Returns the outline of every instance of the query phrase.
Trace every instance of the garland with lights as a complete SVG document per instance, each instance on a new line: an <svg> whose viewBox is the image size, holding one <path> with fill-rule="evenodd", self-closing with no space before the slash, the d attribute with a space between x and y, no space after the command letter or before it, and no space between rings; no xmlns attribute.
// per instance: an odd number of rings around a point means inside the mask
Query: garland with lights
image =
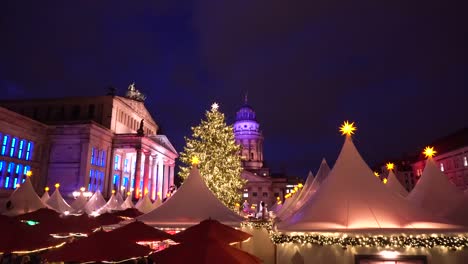
<svg viewBox="0 0 468 264"><path fill-rule="evenodd" d="M270 221L244 221L246 222L242 222L241 225L243 227L248 227L258 229L265 229L269 232L273 231L272 230L272 222Z"/></svg>

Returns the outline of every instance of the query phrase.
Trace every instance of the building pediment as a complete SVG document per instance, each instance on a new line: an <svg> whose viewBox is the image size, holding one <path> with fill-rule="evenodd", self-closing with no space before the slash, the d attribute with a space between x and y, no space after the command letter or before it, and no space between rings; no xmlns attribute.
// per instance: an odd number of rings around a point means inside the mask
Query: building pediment
<svg viewBox="0 0 468 264"><path fill-rule="evenodd" d="M128 98L122 97L117 96L116 98L118 98L121 102L125 104L129 107L140 116L144 119L144 122L152 123L153 124L158 125L152 117L151 114L146 108L144 104L144 102L140 101L133 100Z"/></svg>
<svg viewBox="0 0 468 264"><path fill-rule="evenodd" d="M177 152L173 145L170 142L168 138L164 135L154 135L148 137L155 141L168 150L172 152L177 155Z"/></svg>

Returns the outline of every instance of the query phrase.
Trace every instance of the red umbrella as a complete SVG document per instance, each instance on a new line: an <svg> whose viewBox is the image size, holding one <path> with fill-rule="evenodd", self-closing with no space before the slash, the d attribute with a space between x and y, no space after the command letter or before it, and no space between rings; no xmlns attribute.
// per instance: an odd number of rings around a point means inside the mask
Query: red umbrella
<svg viewBox="0 0 468 264"><path fill-rule="evenodd" d="M46 233L40 231L37 225L31 226L12 218L9 220L2 217L0 221L0 232L1 236L0 241L0 252L5 253L26 253L28 252L44 250L48 248L57 246L63 243L62 241L54 239Z"/></svg>
<svg viewBox="0 0 468 264"><path fill-rule="evenodd" d="M127 241L137 242L142 241L160 241L168 239L171 239L171 235L165 232L147 225L140 221L136 221L114 230L109 233L115 235L117 239L121 239Z"/></svg>
<svg viewBox="0 0 468 264"><path fill-rule="evenodd" d="M39 221L38 228L42 232L49 234L65 234L76 233L87 234L92 232L92 231L100 226L94 218L90 218L85 214L77 216L71 215L55 218L51 217L51 218L47 220Z"/></svg>
<svg viewBox="0 0 468 264"><path fill-rule="evenodd" d="M252 235L223 224L216 220L208 219L201 222L197 225L190 227L185 230L173 235L172 240L179 242L197 241L201 238L206 238L215 239L227 244L244 241L253 236Z"/></svg>
<svg viewBox="0 0 468 264"><path fill-rule="evenodd" d="M112 225L117 224L122 221L124 220L120 217L110 213L105 213L95 217L95 221L101 226L108 225Z"/></svg>
<svg viewBox="0 0 468 264"><path fill-rule="evenodd" d="M124 217L134 218L143 214L138 209L134 208L128 208L122 211L118 211L111 213L114 215Z"/></svg>
<svg viewBox="0 0 468 264"><path fill-rule="evenodd" d="M221 263L226 264L255 264L263 262L255 256L214 239L207 239L205 240L193 241L188 243L184 243L176 245L155 253L149 256L155 263L162 264L166 263L171 264L187 263L196 264Z"/></svg>
<svg viewBox="0 0 468 264"><path fill-rule="evenodd" d="M43 258L49 262L97 262L101 261L114 262L121 261L146 256L153 251L149 248L132 242L121 240L116 240L114 236L108 234L110 232L98 231L88 237L77 240L55 250L50 251L44 254Z"/></svg>

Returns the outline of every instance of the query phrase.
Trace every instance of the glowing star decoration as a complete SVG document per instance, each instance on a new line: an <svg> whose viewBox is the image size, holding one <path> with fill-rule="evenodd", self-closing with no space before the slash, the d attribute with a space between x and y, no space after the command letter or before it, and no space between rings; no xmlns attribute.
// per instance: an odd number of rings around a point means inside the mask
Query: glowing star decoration
<svg viewBox="0 0 468 264"><path fill-rule="evenodd" d="M30 171L27 171L26 175L27 177L31 177L32 175L32 171L28 170Z"/></svg>
<svg viewBox="0 0 468 264"><path fill-rule="evenodd" d="M86 191L85 190L85 187L81 187L80 190L82 192Z"/></svg>
<svg viewBox="0 0 468 264"><path fill-rule="evenodd" d="M430 147L428 146L424 149L423 154L424 154L426 158L431 158L437 153L434 149L434 147Z"/></svg>
<svg viewBox="0 0 468 264"><path fill-rule="evenodd" d="M116 191L114 190L112 190L112 194L115 194Z"/></svg>
<svg viewBox="0 0 468 264"><path fill-rule="evenodd" d="M394 169L394 163L388 162L386 165L387 170L389 170L389 171Z"/></svg>
<svg viewBox="0 0 468 264"><path fill-rule="evenodd" d="M377 178L378 177L381 175L377 172L374 172L374 174Z"/></svg>
<svg viewBox="0 0 468 264"><path fill-rule="evenodd" d="M59 182L58 184L57 182L54 186L56 187L54 188L59 188L60 186Z"/></svg>
<svg viewBox="0 0 468 264"><path fill-rule="evenodd" d="M191 160L192 165L198 165L200 162L199 158L197 156L193 156Z"/></svg>
<svg viewBox="0 0 468 264"><path fill-rule="evenodd" d="M127 195L131 195L131 194L130 190L128 193L127 191Z"/></svg>
<svg viewBox="0 0 468 264"><path fill-rule="evenodd" d="M383 181L384 184L387 184L388 181L387 178L384 178Z"/></svg>
<svg viewBox="0 0 468 264"><path fill-rule="evenodd" d="M49 187L45 187L44 189L47 193L49 191Z"/></svg>
<svg viewBox="0 0 468 264"><path fill-rule="evenodd" d="M219 108L219 104L215 102L215 104L214 102L211 106L212 111L217 111Z"/></svg>
<svg viewBox="0 0 468 264"><path fill-rule="evenodd" d="M340 126L340 131L342 134L343 135L351 136L357 128L354 126L354 122L350 123L348 122L350 121L345 121L341 127Z"/></svg>

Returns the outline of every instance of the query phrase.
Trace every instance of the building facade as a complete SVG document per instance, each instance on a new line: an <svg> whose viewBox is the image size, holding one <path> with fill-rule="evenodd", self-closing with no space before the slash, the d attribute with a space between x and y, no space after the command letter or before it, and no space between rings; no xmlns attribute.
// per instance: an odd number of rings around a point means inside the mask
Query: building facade
<svg viewBox="0 0 468 264"><path fill-rule="evenodd" d="M263 146L264 139L259 124L256 119L256 114L252 107L248 105L246 98L243 106L236 112L236 120L233 126L236 143L240 145L241 149L240 153L242 162L243 170L241 177L248 181L243 191L243 198L250 204L258 204L263 201L270 207L276 203L278 197L283 200L286 193L287 178L277 178L271 177L269 168L264 167Z"/></svg>
<svg viewBox="0 0 468 264"><path fill-rule="evenodd" d="M170 187L174 184L174 170L177 153L166 136L157 134L158 126L144 105L144 97L132 84L128 90L126 96L117 96L111 93L105 96L87 97L72 97L68 98L2 101L0 105L19 116L28 121L24 126L24 132L35 134L33 124L42 128L42 133L35 144L32 159L37 158L37 167L41 169L35 186L39 191L45 186L50 186L57 182L61 184L61 190L65 196L70 197L72 192L84 187L91 191L99 190L106 196L110 196L112 189L125 195L130 190L135 198L140 197L143 193L148 193L152 199L156 199L158 193L165 199ZM0 129L1 133L10 137L15 134L9 131L4 132ZM6 148L13 144L12 140L7 141ZM36 155L37 150L46 155Z"/></svg>

